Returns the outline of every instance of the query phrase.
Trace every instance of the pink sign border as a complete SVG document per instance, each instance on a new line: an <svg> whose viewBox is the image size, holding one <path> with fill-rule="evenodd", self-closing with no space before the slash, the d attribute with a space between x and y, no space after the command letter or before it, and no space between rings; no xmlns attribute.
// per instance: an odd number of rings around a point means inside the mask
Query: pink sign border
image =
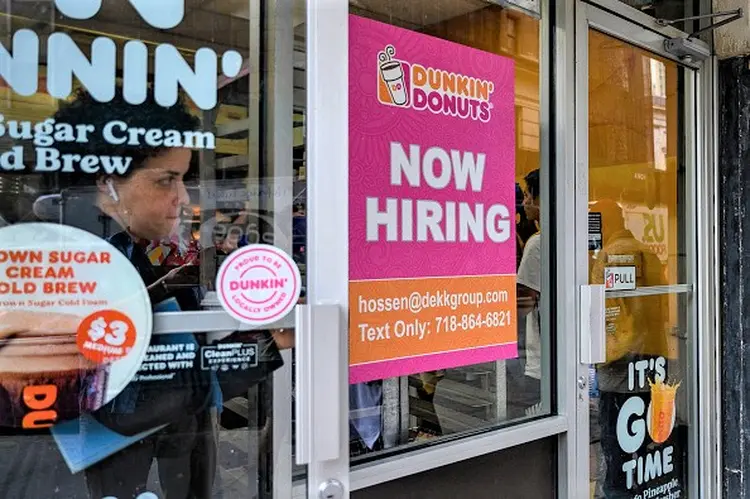
<svg viewBox="0 0 750 499"><path fill-rule="evenodd" d="M517 341L503 344L456 351L448 351L431 354L361 364L351 365L349 370L350 384L354 384L383 379L382 372L387 372L389 377L396 377L408 375L415 373L439 370L478 364L517 357L518 353Z"/></svg>

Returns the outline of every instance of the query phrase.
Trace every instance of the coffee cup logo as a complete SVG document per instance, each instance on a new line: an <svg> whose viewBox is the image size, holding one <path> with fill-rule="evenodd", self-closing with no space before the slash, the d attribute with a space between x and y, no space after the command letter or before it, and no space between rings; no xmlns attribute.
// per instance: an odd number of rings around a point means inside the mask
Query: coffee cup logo
<svg viewBox="0 0 750 499"><path fill-rule="evenodd" d="M397 49L392 45L387 45L383 51L379 52L378 56L379 62L379 75L381 90L384 86L387 93L379 92L379 99L382 103L402 107L408 106L409 100L408 84L406 80L406 75L403 62L394 58Z"/></svg>
<svg viewBox="0 0 750 499"><path fill-rule="evenodd" d="M377 96L379 103L383 105L463 119L467 119L487 123L491 120L493 107L492 98L495 91L495 81L480 77L475 74L465 74L440 64L433 65L415 61L408 57L412 62L396 58L396 49L393 44L387 44L383 50L377 52L378 63L376 68Z"/></svg>

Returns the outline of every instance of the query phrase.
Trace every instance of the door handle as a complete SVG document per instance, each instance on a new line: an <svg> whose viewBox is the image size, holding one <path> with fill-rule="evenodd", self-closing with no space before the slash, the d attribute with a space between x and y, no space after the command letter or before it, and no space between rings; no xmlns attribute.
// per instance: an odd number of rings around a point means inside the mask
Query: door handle
<svg viewBox="0 0 750 499"><path fill-rule="evenodd" d="M295 410L296 424L296 461L299 466L318 461L334 460L340 458L340 407L345 401L341 400L341 356L340 307L336 305L317 305L303 304L296 307L295 335L296 339L295 354L296 371L295 390L296 406Z"/></svg>
<svg viewBox="0 0 750 499"><path fill-rule="evenodd" d="M604 285L585 285L580 287L580 358L582 364L598 364L606 361L605 289Z"/></svg>

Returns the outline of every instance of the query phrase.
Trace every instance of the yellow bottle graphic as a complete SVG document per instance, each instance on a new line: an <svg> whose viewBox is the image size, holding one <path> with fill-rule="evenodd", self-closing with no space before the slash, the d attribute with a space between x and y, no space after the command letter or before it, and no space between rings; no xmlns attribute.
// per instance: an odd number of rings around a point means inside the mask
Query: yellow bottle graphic
<svg viewBox="0 0 750 499"><path fill-rule="evenodd" d="M681 383L671 385L661 380L654 382L649 381L651 389L651 402L649 410L650 418L648 427L649 433L653 441L658 444L664 443L670 436L672 432L675 418L676 402L676 393Z"/></svg>

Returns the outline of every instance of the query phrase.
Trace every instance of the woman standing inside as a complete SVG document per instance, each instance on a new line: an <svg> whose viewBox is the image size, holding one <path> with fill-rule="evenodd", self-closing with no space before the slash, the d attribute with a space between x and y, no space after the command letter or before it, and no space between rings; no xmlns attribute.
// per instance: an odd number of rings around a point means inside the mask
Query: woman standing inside
<svg viewBox="0 0 750 499"><path fill-rule="evenodd" d="M92 130L86 143L60 143L60 153L127 158L126 172L113 175L99 174L78 174L61 179L68 187L68 194L94 188L93 202L73 203L66 209L64 222L86 230L106 239L127 256L141 276L148 290L154 311L199 310L204 291L198 284L172 292L149 259L145 249L149 242L168 238L179 228L183 211L190 201L184 182L190 169L193 151L184 147L153 146L155 135L176 132L181 136L199 131L199 123L179 100L173 107L161 107L151 97L141 105L128 104L119 90L112 102L101 103L81 91L73 101L61 108L54 118L57 122L87 126ZM178 499L211 498L216 464L216 420L224 399L237 396L282 365L278 349L291 344L289 333L254 333L234 333L228 340L257 343L260 356L258 366L235 374L219 373L202 369L198 358L192 368L175 371L172 378L159 381L136 381L93 415L103 425L121 434L132 435L164 425L162 429L88 468L85 473L90 498L135 497L146 490L151 463L156 459L160 485L166 497ZM205 344L205 335L186 333L153 336L151 344L186 342ZM104 134L103 129L115 123L118 130L143 130L142 134L122 135L127 141Z"/></svg>

